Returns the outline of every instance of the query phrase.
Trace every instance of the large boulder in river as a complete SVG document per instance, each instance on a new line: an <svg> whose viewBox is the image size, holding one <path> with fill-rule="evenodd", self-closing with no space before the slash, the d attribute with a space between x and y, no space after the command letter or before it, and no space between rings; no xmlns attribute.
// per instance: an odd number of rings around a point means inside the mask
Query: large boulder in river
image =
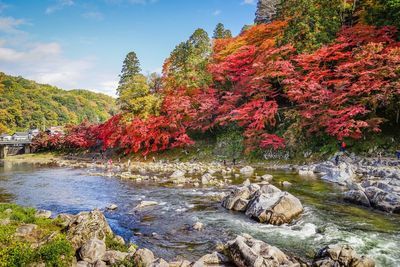
<svg viewBox="0 0 400 267"><path fill-rule="evenodd" d="M242 187L237 187L228 195L222 200L222 206L228 209L236 211L241 211L246 213L246 215L260 222L278 225L291 222L303 211L303 207L300 201L295 197L289 193L281 190L273 185L267 184L260 186L252 183L251 185Z"/></svg>
<svg viewBox="0 0 400 267"><path fill-rule="evenodd" d="M262 223L267 223L275 225L279 225L292 222L298 215L302 213L303 207L299 199L298 199L288 192L280 191L281 190L273 192L267 193L258 192L253 198L249 204L246 211L246 215Z"/></svg>
<svg viewBox="0 0 400 267"><path fill-rule="evenodd" d="M340 246L342 245L330 245L320 250L314 260L313 265L315 267L330 267L334 266L347 267L375 267L375 262L371 258L363 256L359 256L352 247L346 245Z"/></svg>
<svg viewBox="0 0 400 267"><path fill-rule="evenodd" d="M384 190L375 186L370 186L365 189L365 194L368 198L372 206L383 211L387 212L400 213L400 194L394 192L392 193Z"/></svg>
<svg viewBox="0 0 400 267"><path fill-rule="evenodd" d="M349 202L364 206L369 207L371 206L370 202L368 198L363 190L350 190L344 193L344 199Z"/></svg>
<svg viewBox="0 0 400 267"><path fill-rule="evenodd" d="M331 162L322 163L322 164L316 167L316 170L322 173L322 179L325 180L343 185L350 183L356 178L355 167L349 162L343 161L345 162L341 162L338 166L336 166Z"/></svg>
<svg viewBox="0 0 400 267"><path fill-rule="evenodd" d="M114 235L102 212L98 209L88 212L82 212L76 215L60 215L60 218L64 220L64 226L66 226L67 239L68 239L76 250L88 241L94 239L98 239L104 241L107 235Z"/></svg>
<svg viewBox="0 0 400 267"><path fill-rule="evenodd" d="M237 236L235 240L229 241L227 244L226 251L229 257L237 267L277 267L300 266L296 261L291 259L284 253L279 249L264 242L259 240L257 240L248 235L244 235L240 236Z"/></svg>
<svg viewBox="0 0 400 267"><path fill-rule="evenodd" d="M248 185L250 186L236 187L229 195L225 196L222 202L222 206L226 208L227 209L237 211L244 211L247 209L247 205L253 196L260 188L258 185Z"/></svg>

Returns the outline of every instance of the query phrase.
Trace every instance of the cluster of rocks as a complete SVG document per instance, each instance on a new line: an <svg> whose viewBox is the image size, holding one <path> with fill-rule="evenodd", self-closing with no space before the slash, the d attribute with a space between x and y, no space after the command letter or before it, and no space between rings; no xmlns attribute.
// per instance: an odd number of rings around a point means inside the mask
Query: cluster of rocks
<svg viewBox="0 0 400 267"><path fill-rule="evenodd" d="M191 266L195 267L206 266L204 267L219 266L257 267L329 267L333 266L348 267L374 267L375 263L372 259L364 256L359 256L354 249L346 245L330 245L320 250L316 255L312 262L300 259L299 257L288 255L278 248L270 245L247 234L238 235L234 240L229 241L216 252L206 255L201 258Z"/></svg>
<svg viewBox="0 0 400 267"><path fill-rule="evenodd" d="M288 192L283 191L267 182L264 182L260 184L251 184L244 186L234 188L222 201L222 206L230 210L245 212L246 215L262 223L267 223L276 225L280 225L286 223L291 223L303 211L303 207L299 199L298 199Z"/></svg>
<svg viewBox="0 0 400 267"><path fill-rule="evenodd" d="M335 155L332 159L321 163L308 166L299 169L299 174L312 173L317 173L321 175L322 179L345 186L348 190L344 196L345 200L350 202L368 207L372 207L387 212L400 213L400 161L392 159L368 158L357 157L353 155L349 156L341 155ZM339 162L336 165L336 156Z"/></svg>

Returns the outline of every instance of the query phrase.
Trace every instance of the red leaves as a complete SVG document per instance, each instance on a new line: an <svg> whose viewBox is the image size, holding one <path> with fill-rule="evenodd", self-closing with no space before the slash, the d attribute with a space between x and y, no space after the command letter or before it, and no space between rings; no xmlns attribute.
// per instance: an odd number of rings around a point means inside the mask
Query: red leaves
<svg viewBox="0 0 400 267"><path fill-rule="evenodd" d="M189 88L171 86L177 84L168 72L164 71L165 78L169 81L168 86L163 91L163 103L159 116L152 116L146 119L132 118L129 114L117 115L98 127L87 124L71 127L67 136L58 140L54 139L38 138L38 142L46 146L58 145L72 147L87 148L93 145L96 139L102 140L105 148L121 148L127 153L149 153L194 144L187 132L198 131L211 131L215 125L237 124L242 128L248 150L271 147L275 149L285 149L285 140L275 134L279 109L289 110L294 115L279 125L280 131L298 125L303 128L314 134L325 133L338 139L348 138L361 138L366 130L380 132L379 126L384 120L376 115L380 109L388 106L392 100L400 95L400 43L395 40L396 30L391 27L383 27L359 26L343 29L335 42L318 50L311 54L296 55L293 47L289 45L276 48L275 39L280 36L285 23L277 21L267 25L255 25L237 37L215 40L212 62L207 68L213 78L213 83ZM288 125L294 117L296 124ZM165 66L167 70L170 63L167 59Z"/></svg>
<svg viewBox="0 0 400 267"><path fill-rule="evenodd" d="M390 56L396 54L395 33L393 27L384 27L380 28L368 26L358 26L343 29L335 43L320 49L312 54L293 57L294 63L298 68L284 81L288 88L287 94L292 101L298 103L300 113L304 117L303 126L307 127L310 132L318 132L323 129L330 135L340 139L345 137L358 138L362 137L364 129L369 129L375 132L379 131L379 125L383 120L375 116L375 110L386 106L393 95L398 94L395 90L395 81L399 79L398 70L400 66L399 56Z"/></svg>

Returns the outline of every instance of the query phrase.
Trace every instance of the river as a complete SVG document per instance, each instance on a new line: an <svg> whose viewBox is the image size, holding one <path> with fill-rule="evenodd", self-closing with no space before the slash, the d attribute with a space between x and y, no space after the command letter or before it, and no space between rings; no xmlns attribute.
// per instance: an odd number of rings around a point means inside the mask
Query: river
<svg viewBox="0 0 400 267"><path fill-rule="evenodd" d="M274 175L274 183L278 186L284 180L294 184L288 190L302 201L306 211L294 225L275 226L259 224L247 218L243 214L227 211L216 202L211 197L222 190L210 188L176 188L169 186L159 186L139 184L132 181L109 177L100 177L88 175L89 170L52 167L40 167L30 164L16 164L0 161L0 201L16 203L22 205L51 210L54 214L63 213L76 213L97 208L102 209L112 203L118 204L118 210L104 212L113 230L127 240L150 249L158 256L169 260L183 258L194 260L207 253L211 252L219 242L223 243L241 233L249 233L254 237L276 246L287 252L306 257L312 257L314 252L325 245L337 243L349 244L355 248L359 254L366 254L373 258L379 266L400 266L400 216L386 214L354 206L342 201L340 188L313 177L306 178L290 172L267 172ZM138 213L134 211L134 207L143 200L158 201L159 205ZM190 226L199 221L205 225L204 231L191 231Z"/></svg>

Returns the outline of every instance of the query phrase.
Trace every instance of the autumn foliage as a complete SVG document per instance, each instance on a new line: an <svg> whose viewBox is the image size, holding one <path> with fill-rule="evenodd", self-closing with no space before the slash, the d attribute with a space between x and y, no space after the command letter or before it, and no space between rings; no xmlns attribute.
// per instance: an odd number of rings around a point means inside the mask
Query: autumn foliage
<svg viewBox="0 0 400 267"><path fill-rule="evenodd" d="M290 122L297 120L298 132L311 135L328 135L340 140L344 138L360 138L367 132L380 132L380 126L388 119L379 115L381 111L390 109L399 101L400 91L400 44L396 39L396 29L392 27L377 27L361 25L342 29L334 42L321 48L310 54L298 54L293 46L289 45L277 47L277 41L282 35L287 23L280 21L276 21L272 23L253 26L236 37L213 40L212 51L206 73L212 77L211 81L196 76L196 72L191 72L190 76L193 81L202 80L198 88L192 85L188 87L183 83L171 80L180 75L168 76L171 70L169 60L165 66L164 77L164 87L160 91L163 96L159 115L152 115L146 118L141 118L128 113L118 114L103 124L99 125L84 124L69 128L68 134L59 141L64 147L79 148L88 148L100 141L104 149L111 148L121 149L126 153L141 153L145 154L190 145L194 143L190 136L194 132L210 133L215 129L234 124L242 130L247 149L266 148L281 149L286 148L285 133L290 127ZM48 146L54 141L46 141Z"/></svg>

